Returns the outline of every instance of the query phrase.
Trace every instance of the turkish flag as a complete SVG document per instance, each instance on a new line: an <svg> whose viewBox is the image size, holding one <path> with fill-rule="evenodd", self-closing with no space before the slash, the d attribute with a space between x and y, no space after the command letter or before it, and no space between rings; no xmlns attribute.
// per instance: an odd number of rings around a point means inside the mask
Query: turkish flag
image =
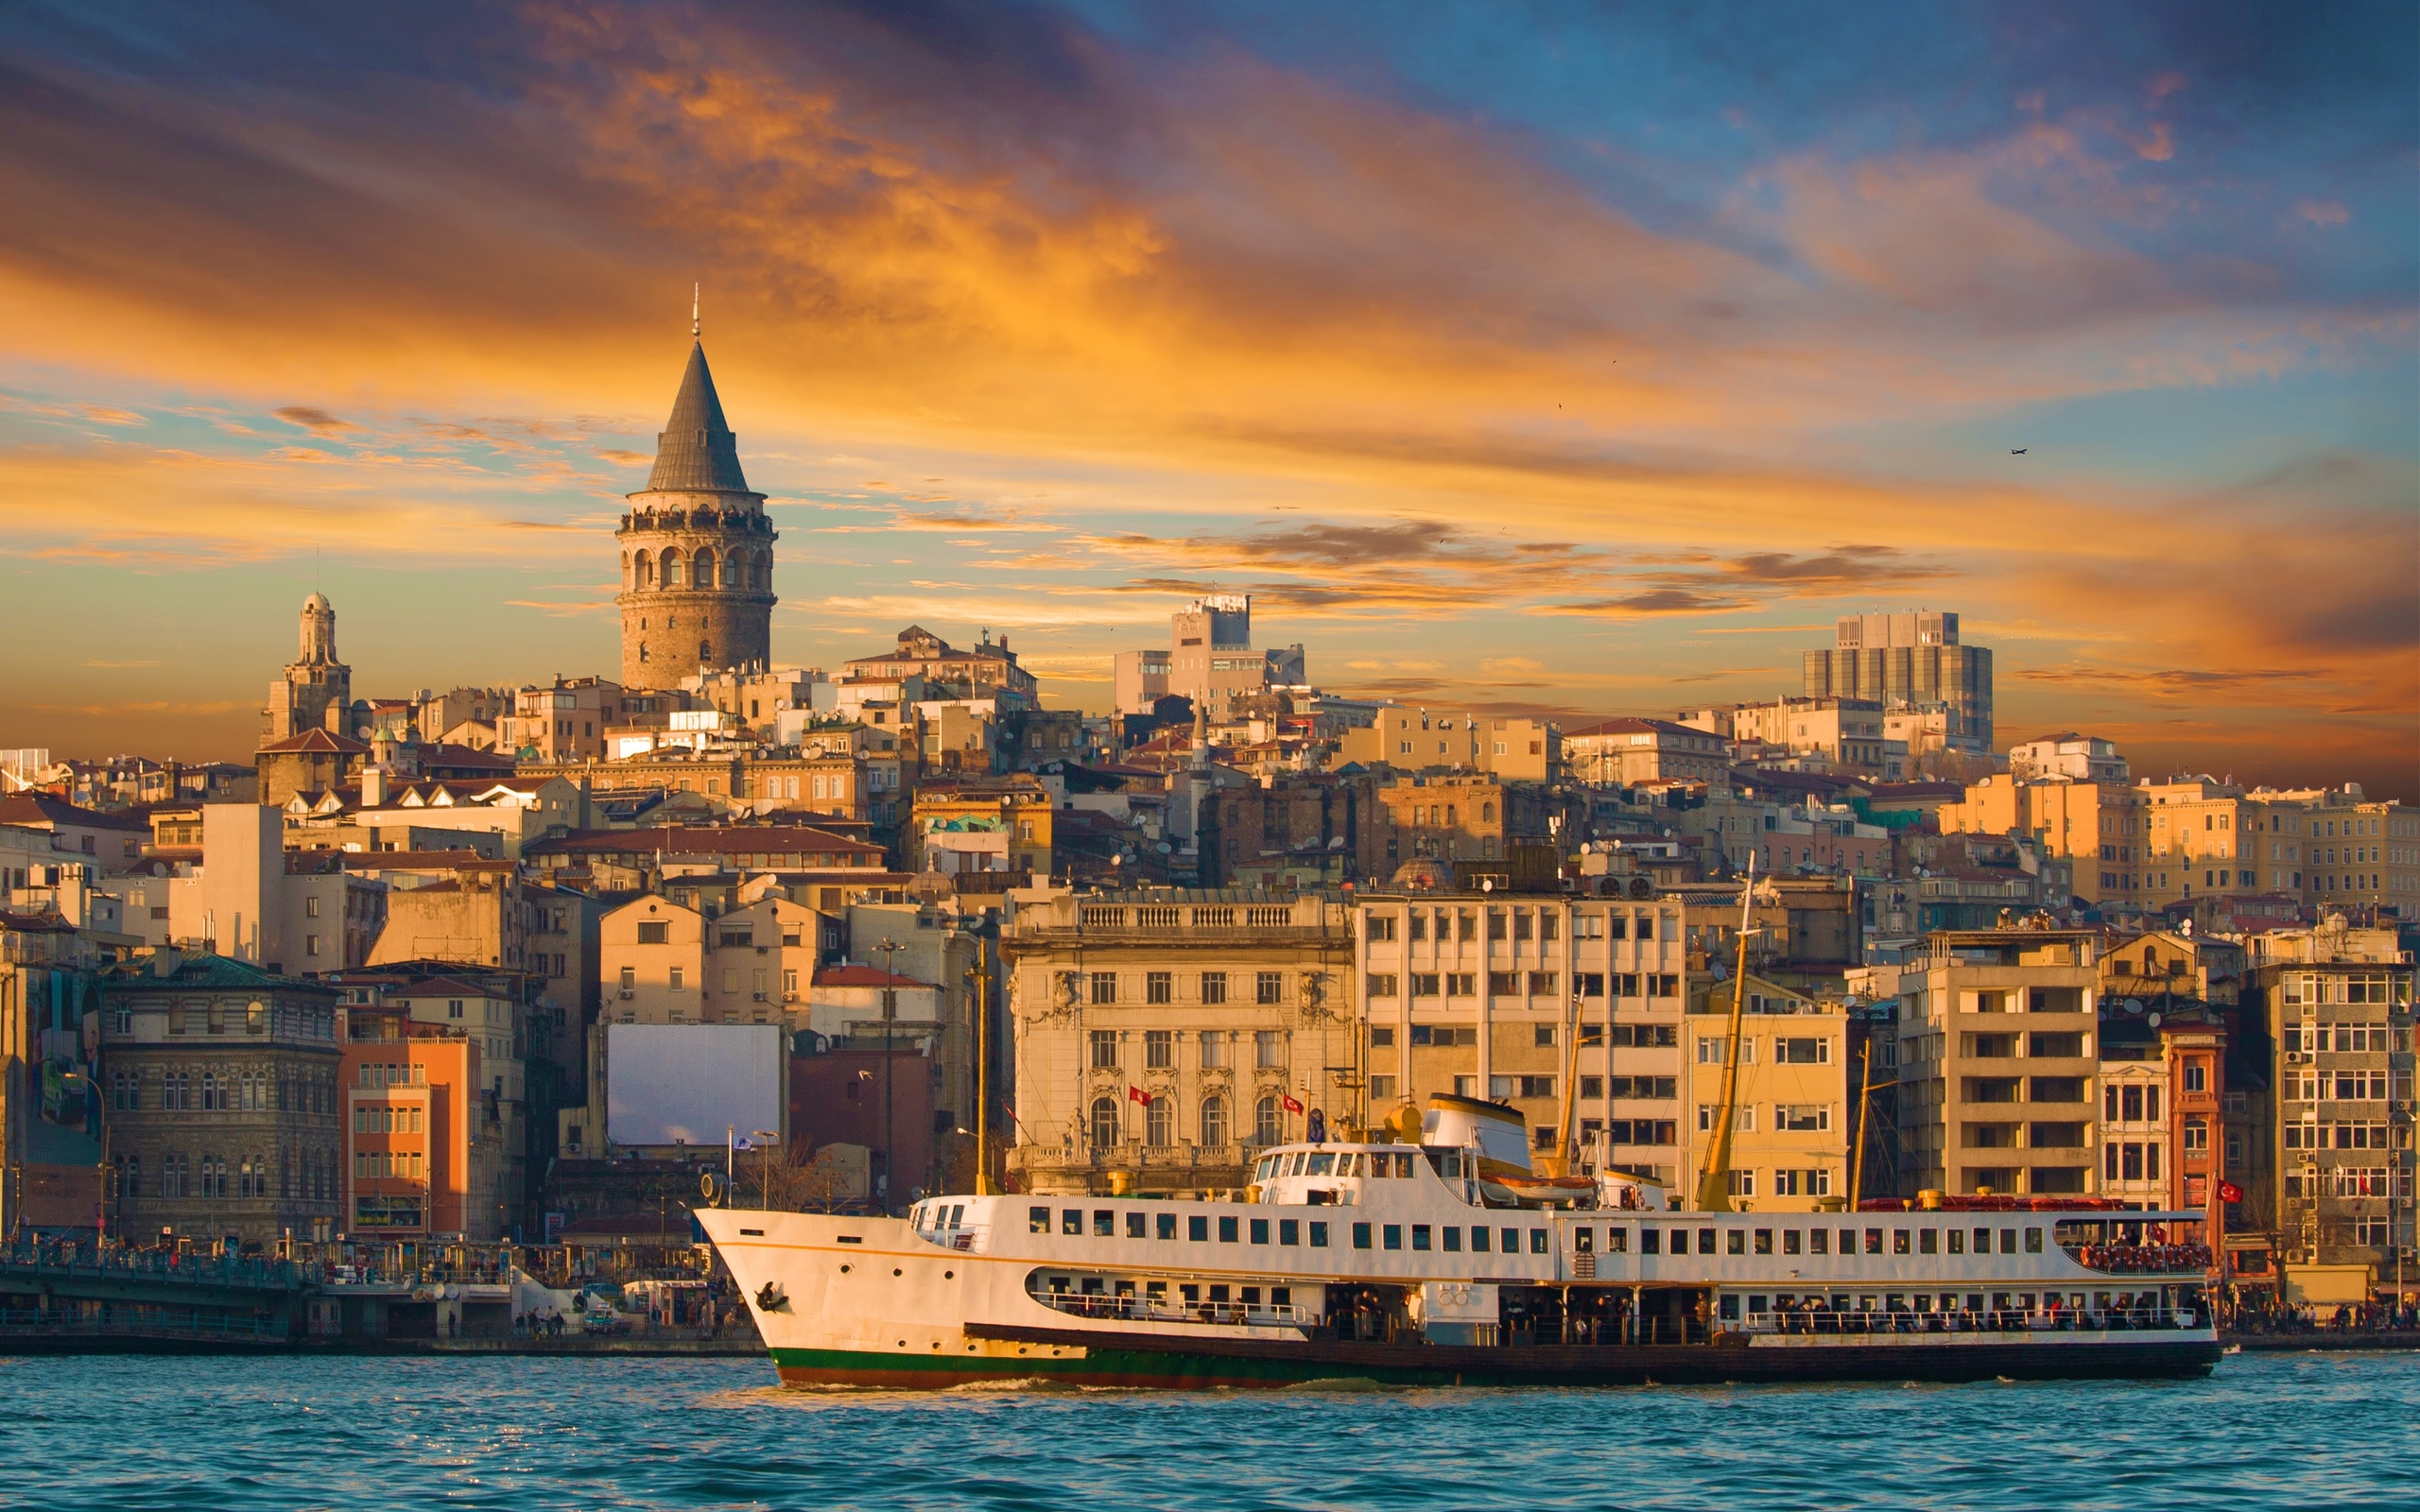
<svg viewBox="0 0 2420 1512"><path fill-rule="evenodd" d="M1144 1090L1130 1085L1128 1092L1130 1100L1148 1107L1152 1099Z"/></svg>
<svg viewBox="0 0 2420 1512"><path fill-rule="evenodd" d="M2243 1199L2243 1193L2239 1187L2231 1182L2221 1179L2218 1187L2218 1192L2221 1201L2227 1203L2240 1203Z"/></svg>
<svg viewBox="0 0 2420 1512"><path fill-rule="evenodd" d="M1290 1094L1285 1094L1282 1099L1282 1106L1288 1113L1302 1114L1305 1110L1305 1105Z"/></svg>

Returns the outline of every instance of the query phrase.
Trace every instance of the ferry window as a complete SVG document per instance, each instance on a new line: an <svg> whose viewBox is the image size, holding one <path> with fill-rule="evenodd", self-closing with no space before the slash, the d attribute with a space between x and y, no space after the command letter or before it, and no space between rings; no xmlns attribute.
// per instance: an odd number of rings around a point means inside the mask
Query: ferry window
<svg viewBox="0 0 2420 1512"><path fill-rule="evenodd" d="M1189 1242L1201 1243L1207 1242L1209 1237L1209 1221L1206 1215L1187 1215L1187 1238Z"/></svg>
<svg viewBox="0 0 2420 1512"><path fill-rule="evenodd" d="M2013 1254L2016 1252L2016 1231L2011 1228L1999 1230L2000 1241L1999 1252L2003 1254Z"/></svg>
<svg viewBox="0 0 2420 1512"><path fill-rule="evenodd" d="M1398 1250L1402 1249L1402 1226L1390 1224L1382 1226L1382 1238L1383 1247L1388 1250Z"/></svg>
<svg viewBox="0 0 2420 1512"><path fill-rule="evenodd" d="M1724 1294L1720 1298L1719 1314L1722 1319L1734 1321L1738 1319L1740 1312L1740 1297L1735 1294Z"/></svg>
<svg viewBox="0 0 2420 1512"><path fill-rule="evenodd" d="M1128 1213L1126 1228L1127 1237L1141 1239L1148 1237L1149 1228L1149 1214L1138 1211Z"/></svg>
<svg viewBox="0 0 2420 1512"><path fill-rule="evenodd" d="M1158 1239L1166 1241L1173 1241L1176 1237L1177 1228L1176 1214L1164 1212L1157 1215L1156 1230Z"/></svg>
<svg viewBox="0 0 2420 1512"><path fill-rule="evenodd" d="M1726 1253L1734 1255L1741 1255L1746 1253L1747 1231L1730 1228L1725 1230Z"/></svg>
<svg viewBox="0 0 2420 1512"><path fill-rule="evenodd" d="M1794 1255L1802 1252L1802 1237L1799 1230L1782 1230L1782 1254Z"/></svg>
<svg viewBox="0 0 2420 1512"><path fill-rule="evenodd" d="M1620 1228L1611 1228L1607 1230L1606 1248L1608 1253L1628 1253L1628 1229Z"/></svg>
<svg viewBox="0 0 2420 1512"><path fill-rule="evenodd" d="M1718 1252L1718 1230L1712 1228L1705 1228L1699 1230L1699 1253L1709 1256Z"/></svg>
<svg viewBox="0 0 2420 1512"><path fill-rule="evenodd" d="M1874 1255L1882 1254L1882 1241L1883 1231L1876 1227L1864 1229L1864 1253Z"/></svg>
<svg viewBox="0 0 2420 1512"><path fill-rule="evenodd" d="M1643 1227L1641 1230L1641 1253L1649 1255L1660 1254L1661 1239L1661 1231L1652 1227Z"/></svg>
<svg viewBox="0 0 2420 1512"><path fill-rule="evenodd" d="M1336 1156L1331 1152L1316 1152L1311 1155L1308 1163L1308 1174L1314 1176L1331 1175L1335 1171Z"/></svg>
<svg viewBox="0 0 2420 1512"><path fill-rule="evenodd" d="M1754 1253L1760 1255L1772 1255L1774 1251L1773 1230L1767 1228L1757 1228L1754 1235Z"/></svg>
<svg viewBox="0 0 2420 1512"><path fill-rule="evenodd" d="M964 1210L963 1205L954 1205L950 1211L948 1225L951 1228L956 1228L961 1226Z"/></svg>
<svg viewBox="0 0 2420 1512"><path fill-rule="evenodd" d="M1254 1218L1250 1221L1250 1243L1264 1246L1270 1243L1270 1220L1263 1218Z"/></svg>
<svg viewBox="0 0 2420 1512"><path fill-rule="evenodd" d="M2036 1228L2027 1228L2025 1231L2025 1253L2037 1254L2043 1252L2043 1229Z"/></svg>
<svg viewBox="0 0 2420 1512"><path fill-rule="evenodd" d="M1592 1253L1594 1249L1594 1228L1582 1225L1573 1229L1573 1248L1575 1253Z"/></svg>
<svg viewBox="0 0 2420 1512"><path fill-rule="evenodd" d="M1050 1290L1054 1293L1064 1293L1070 1290L1071 1279L1064 1276L1055 1276L1050 1279Z"/></svg>
<svg viewBox="0 0 2420 1512"><path fill-rule="evenodd" d="M1182 1283L1179 1288L1181 1299L1187 1305L1197 1304L1200 1300L1201 1289L1198 1283Z"/></svg>
<svg viewBox="0 0 2420 1512"><path fill-rule="evenodd" d="M1461 1230L1459 1227L1450 1226L1443 1228L1441 1235L1442 1248L1446 1252L1460 1252L1461 1248Z"/></svg>
<svg viewBox="0 0 2420 1512"><path fill-rule="evenodd" d="M1417 1224L1411 1227L1411 1248L1416 1251L1426 1251L1431 1248L1432 1228L1430 1225Z"/></svg>
<svg viewBox="0 0 2420 1512"><path fill-rule="evenodd" d="M1372 1225L1365 1222L1352 1224L1353 1247L1359 1249L1368 1249L1372 1247Z"/></svg>
<svg viewBox="0 0 2420 1512"><path fill-rule="evenodd" d="M1809 1229L1807 1237L1810 1254L1821 1255L1828 1253L1829 1229L1821 1228Z"/></svg>
<svg viewBox="0 0 2420 1512"><path fill-rule="evenodd" d="M1050 1229L1050 1210L1046 1207L1029 1208L1029 1232L1047 1233Z"/></svg>
<svg viewBox="0 0 2420 1512"><path fill-rule="evenodd" d="M1520 1251L1520 1230L1512 1228L1505 1228L1500 1230L1501 1243L1500 1247L1501 1252L1507 1255L1517 1255Z"/></svg>
<svg viewBox="0 0 2420 1512"><path fill-rule="evenodd" d="M1164 1280L1150 1280L1145 1282L1144 1293L1147 1299L1155 1303L1164 1302L1167 1295L1167 1283Z"/></svg>
<svg viewBox="0 0 2420 1512"><path fill-rule="evenodd" d="M1098 1296L1103 1294L1103 1280L1099 1278L1085 1278L1081 1284L1081 1294L1088 1296Z"/></svg>
<svg viewBox="0 0 2420 1512"><path fill-rule="evenodd" d="M1894 1229L1893 1236L1893 1254L1905 1255L1910 1253L1910 1235L1908 1229Z"/></svg>
<svg viewBox="0 0 2420 1512"><path fill-rule="evenodd" d="M1239 1237L1240 1224L1237 1217L1221 1215L1219 1219L1219 1239L1220 1243L1236 1243Z"/></svg>
<svg viewBox="0 0 2420 1512"><path fill-rule="evenodd" d="M1277 1308L1290 1307L1290 1287L1277 1286L1270 1290L1270 1306Z"/></svg>
<svg viewBox="0 0 2420 1512"><path fill-rule="evenodd" d="M1285 1246L1300 1246L1300 1220L1283 1219L1278 1222L1278 1243Z"/></svg>
<svg viewBox="0 0 2420 1512"><path fill-rule="evenodd" d="M1929 1228L1919 1231L1919 1252L1925 1254L1933 1254L1938 1252L1939 1230Z"/></svg>
<svg viewBox="0 0 2420 1512"><path fill-rule="evenodd" d="M1340 1154L1337 1158L1335 1174L1340 1177L1357 1177L1362 1174L1360 1158L1353 1152L1345 1152Z"/></svg>
<svg viewBox="0 0 2420 1512"><path fill-rule="evenodd" d="M1551 1253L1549 1229L1542 1228L1530 1228L1530 1233L1531 1253L1541 1255Z"/></svg>
<svg viewBox="0 0 2420 1512"><path fill-rule="evenodd" d="M1255 1309L1260 1305L1261 1297L1260 1288L1255 1286L1247 1286L1240 1288L1237 1300L1245 1309Z"/></svg>
<svg viewBox="0 0 2420 1512"><path fill-rule="evenodd" d="M1069 1235L1080 1235L1082 1231L1082 1210L1063 1210L1062 1215L1062 1233Z"/></svg>
<svg viewBox="0 0 2420 1512"><path fill-rule="evenodd" d="M1959 1228L1946 1229L1946 1242L1947 1253L1955 1255L1964 1254L1965 1248L1965 1230Z"/></svg>
<svg viewBox="0 0 2420 1512"><path fill-rule="evenodd" d="M1307 1224L1310 1247L1327 1247L1329 1244L1329 1224L1323 1221L1311 1221Z"/></svg>
<svg viewBox="0 0 2420 1512"><path fill-rule="evenodd" d="M1114 1237L1115 1229L1115 1213L1112 1211L1103 1210L1093 1212L1093 1234L1101 1237Z"/></svg>
<svg viewBox="0 0 2420 1512"><path fill-rule="evenodd" d="M1470 1246L1473 1253L1488 1253L1491 1249L1491 1230L1487 1228L1475 1226L1470 1229L1471 1238Z"/></svg>
<svg viewBox="0 0 2420 1512"><path fill-rule="evenodd" d="M1409 1152L1396 1154L1393 1159L1394 1175L1396 1178L1411 1179L1413 1173L1413 1158Z"/></svg>
<svg viewBox="0 0 2420 1512"><path fill-rule="evenodd" d="M1224 1283L1212 1283L1208 1289L1208 1299L1214 1305L1230 1302L1231 1293L1229 1285Z"/></svg>

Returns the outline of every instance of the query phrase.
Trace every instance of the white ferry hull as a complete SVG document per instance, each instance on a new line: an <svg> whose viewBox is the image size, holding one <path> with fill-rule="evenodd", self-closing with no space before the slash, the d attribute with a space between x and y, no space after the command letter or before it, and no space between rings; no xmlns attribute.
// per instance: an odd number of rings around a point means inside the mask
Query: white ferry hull
<svg viewBox="0 0 2420 1512"><path fill-rule="evenodd" d="M941 1247L900 1220L722 1210L697 1214L741 1288L782 1381L798 1385L929 1389L1025 1381L1150 1388L1233 1388L1345 1379L1409 1385L1571 1385L1827 1381L2182 1377L2207 1374L2222 1352L2212 1328L2192 1328L1719 1334L1714 1343L1490 1345L1342 1341L1309 1327L1268 1321L1209 1323L1078 1316L1045 1304L1028 1290L1034 1273L1066 1261Z"/></svg>

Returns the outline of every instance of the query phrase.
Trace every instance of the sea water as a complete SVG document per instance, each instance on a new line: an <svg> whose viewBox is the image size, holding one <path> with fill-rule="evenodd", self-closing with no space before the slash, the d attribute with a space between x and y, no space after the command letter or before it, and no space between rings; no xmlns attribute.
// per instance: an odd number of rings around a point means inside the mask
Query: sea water
<svg viewBox="0 0 2420 1512"><path fill-rule="evenodd" d="M1322 1388L1207 1394L1004 1387L929 1394L785 1390L762 1361L619 1358L0 1358L0 1506L61 1509L438 1506L516 1508L2089 1508L2191 1512L2211 1508L2420 1507L2420 1353L2300 1353L2235 1355L2204 1382L1536 1390Z"/></svg>

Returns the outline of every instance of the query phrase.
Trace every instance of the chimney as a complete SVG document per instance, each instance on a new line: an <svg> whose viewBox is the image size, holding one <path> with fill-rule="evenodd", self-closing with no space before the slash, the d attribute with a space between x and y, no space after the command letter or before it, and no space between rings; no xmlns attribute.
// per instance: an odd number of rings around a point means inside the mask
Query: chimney
<svg viewBox="0 0 2420 1512"><path fill-rule="evenodd" d="M361 773L360 793L362 806L369 808L384 807L388 800L388 769L382 765L372 763L364 766Z"/></svg>

